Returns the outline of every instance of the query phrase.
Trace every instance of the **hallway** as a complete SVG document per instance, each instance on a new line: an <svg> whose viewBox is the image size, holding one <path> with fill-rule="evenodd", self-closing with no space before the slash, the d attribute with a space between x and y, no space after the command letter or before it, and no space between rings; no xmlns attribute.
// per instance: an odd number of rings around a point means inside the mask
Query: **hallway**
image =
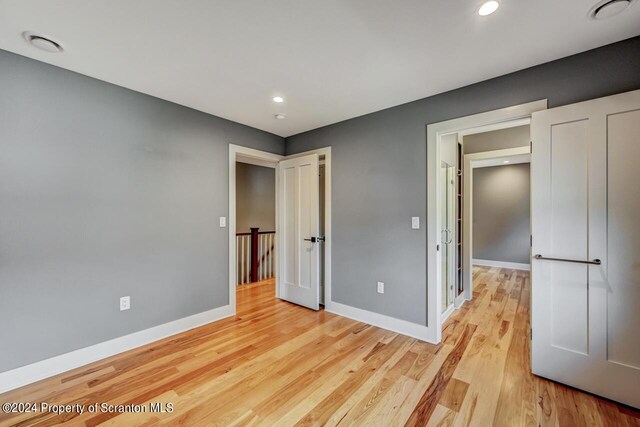
<svg viewBox="0 0 640 427"><path fill-rule="evenodd" d="M273 280L240 286L237 292L238 315L93 364L0 396L1 402L100 403L131 405L159 402L173 403L173 413L150 413L46 414L0 415L0 425L50 425L55 423L133 425L179 424L184 425L382 425L473 425L486 426L553 425L640 426L639 412L536 377L529 374L529 309L530 287L528 272L479 266L474 272L474 300L453 314L447 322L440 346L433 345L322 311L315 312L275 299Z"/></svg>

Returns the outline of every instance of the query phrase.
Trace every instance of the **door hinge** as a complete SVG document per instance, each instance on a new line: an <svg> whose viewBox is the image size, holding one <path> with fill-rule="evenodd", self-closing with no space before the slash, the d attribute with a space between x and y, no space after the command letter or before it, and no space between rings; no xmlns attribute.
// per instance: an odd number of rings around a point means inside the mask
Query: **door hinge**
<svg viewBox="0 0 640 427"><path fill-rule="evenodd" d="M532 247L533 246L532 241L532 235L530 235L530 247Z"/></svg>
<svg viewBox="0 0 640 427"><path fill-rule="evenodd" d="M530 328L530 340L532 340L533 336L532 328Z"/></svg>
<svg viewBox="0 0 640 427"><path fill-rule="evenodd" d="M530 143L530 153L532 153L533 145L531 140Z"/></svg>

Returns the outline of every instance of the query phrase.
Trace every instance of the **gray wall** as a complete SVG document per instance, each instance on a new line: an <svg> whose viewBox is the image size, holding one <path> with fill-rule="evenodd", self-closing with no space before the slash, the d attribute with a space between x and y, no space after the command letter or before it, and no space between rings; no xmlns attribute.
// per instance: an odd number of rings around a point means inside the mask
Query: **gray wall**
<svg viewBox="0 0 640 427"><path fill-rule="evenodd" d="M469 154L497 150L529 146L530 142L530 125L525 125L516 127L475 134L464 136L464 142L463 146L464 154Z"/></svg>
<svg viewBox="0 0 640 427"><path fill-rule="evenodd" d="M520 164L479 168L473 169L473 242L472 255L474 259L530 264L530 167L528 163Z"/></svg>
<svg viewBox="0 0 640 427"><path fill-rule="evenodd" d="M228 304L228 229L218 227L218 216L228 216L228 143L232 143L279 153L284 152L284 140L280 137L0 50L0 326L0 371L6 370ZM131 310L119 313L119 296L131 295Z"/></svg>
<svg viewBox="0 0 640 427"><path fill-rule="evenodd" d="M251 227L258 227L262 231L275 231L275 169L237 162L236 165L236 228L237 232L249 232Z"/></svg>
<svg viewBox="0 0 640 427"><path fill-rule="evenodd" d="M546 98L549 108L640 88L640 36L622 42L483 82L287 138L287 154L295 153L332 145L333 176L332 213L333 238L332 281L332 296L335 301L417 323L426 324L426 145L426 124ZM422 230L410 230L410 216L421 216ZM375 293L377 280L385 282L385 295Z"/></svg>

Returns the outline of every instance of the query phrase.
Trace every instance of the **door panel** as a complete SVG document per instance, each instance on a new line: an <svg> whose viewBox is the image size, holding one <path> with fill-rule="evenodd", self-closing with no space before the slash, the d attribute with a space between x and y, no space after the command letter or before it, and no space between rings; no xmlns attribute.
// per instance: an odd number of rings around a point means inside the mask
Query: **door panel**
<svg viewBox="0 0 640 427"><path fill-rule="evenodd" d="M299 200L299 225L298 229L300 234L304 238L308 238L312 236L319 236L319 195L318 164L309 163L300 165L298 171L300 184L298 194ZM310 289L315 285L319 285L317 276L314 267L317 269L317 263L314 258L313 254L318 252L316 249L317 245L303 240L301 243L301 251L299 263L299 282L298 286L302 288ZM310 187L315 187L317 191L309 191Z"/></svg>
<svg viewBox="0 0 640 427"><path fill-rule="evenodd" d="M588 215L587 158L587 146L586 137L588 121L582 120L573 122L557 124L551 127L551 206L548 215L551 237L547 252L563 258L580 259L587 259L587 219ZM549 264L551 294L551 322L552 344L558 347L586 354L588 350L587 276L589 268L585 265L566 263Z"/></svg>
<svg viewBox="0 0 640 427"><path fill-rule="evenodd" d="M533 373L636 407L640 407L640 253L640 228L637 221L640 216L640 168L640 90L534 113L532 120L532 219L533 253L549 257L591 262L590 264L536 259L532 261L532 369Z"/></svg>
<svg viewBox="0 0 640 427"><path fill-rule="evenodd" d="M310 241L319 235L319 187L318 170L319 156L315 154L281 161L278 165L279 186L278 191L279 208L278 219L278 231L281 243L279 247L280 257L279 295L281 299L316 310L319 310L319 243Z"/></svg>
<svg viewBox="0 0 640 427"><path fill-rule="evenodd" d="M284 197L284 195L295 195L297 192L297 171L295 167L280 168L280 183L283 188L280 198L283 207L280 213L281 224L278 231L282 242L280 246L282 253L279 260L295 260L297 248L297 230L295 222L296 214L296 201L295 197ZM281 283L292 285L296 283L296 262L281 262L281 272L280 279Z"/></svg>
<svg viewBox="0 0 640 427"><path fill-rule="evenodd" d="M607 248L610 292L607 299L608 327L608 339L607 352L609 361L640 368L640 279L640 221L640 169L637 164L640 157L640 110L609 115L607 124L608 190L607 227L609 235Z"/></svg>

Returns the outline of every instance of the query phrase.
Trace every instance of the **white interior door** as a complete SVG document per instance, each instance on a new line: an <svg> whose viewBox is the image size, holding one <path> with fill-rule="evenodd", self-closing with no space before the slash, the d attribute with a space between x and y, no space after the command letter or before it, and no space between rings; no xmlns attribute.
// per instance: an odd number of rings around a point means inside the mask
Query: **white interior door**
<svg viewBox="0 0 640 427"><path fill-rule="evenodd" d="M532 373L636 407L640 407L640 168L640 90L534 113L532 120L532 230L533 238L532 285Z"/></svg>
<svg viewBox="0 0 640 427"><path fill-rule="evenodd" d="M281 161L278 165L278 178L279 182L278 195L279 210L278 214L279 256L280 269L279 278L279 297L284 300L313 309L318 311L320 297L319 274L320 242L316 239L320 236L319 221L319 155L313 154Z"/></svg>

